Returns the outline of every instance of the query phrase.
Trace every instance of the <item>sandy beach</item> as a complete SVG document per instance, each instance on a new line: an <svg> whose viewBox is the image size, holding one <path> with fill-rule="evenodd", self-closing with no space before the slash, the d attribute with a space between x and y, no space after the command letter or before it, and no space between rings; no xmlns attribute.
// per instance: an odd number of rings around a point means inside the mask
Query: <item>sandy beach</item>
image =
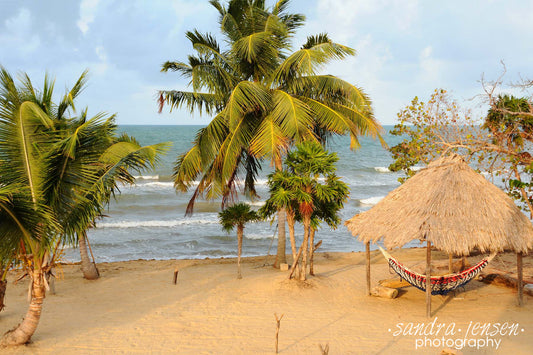
<svg viewBox="0 0 533 355"><path fill-rule="evenodd" d="M146 261L142 260L100 264L101 278L95 282L82 279L78 265L63 265L58 271L60 278L55 284L56 294L47 294L40 323L30 345L2 351L15 354L108 354L162 354L169 353L192 354L274 354L276 315L283 315L279 335L279 354L321 354L319 345L329 344L330 354L436 354L448 346L416 346L425 336L403 334L415 331L414 326L434 321L433 329L424 328L434 345L443 339L488 338L478 334L484 325L489 333L497 329L499 333L489 337L500 343L484 344L473 341L462 350L462 354L529 354L533 345L533 303L530 296L525 296L525 307L517 308L516 291L509 288L473 281L454 296L433 296L433 318L429 321L425 316L424 293L412 287L405 288L396 300L365 296L365 280L364 253L319 253L316 262L316 275L305 282L287 280L287 273L265 265L265 257L245 258L243 265L243 280L236 279L235 259ZM17 324L25 314L28 280L9 284L6 299L7 308L0 314L0 332L4 332ZM393 277L380 253L372 252L372 282ZM408 265L423 264L425 249L411 249L393 252L397 257ZM512 266L513 254L508 254L493 261L493 267ZM179 269L177 285L171 283L175 268ZM511 326L519 323L514 332L501 326L506 322ZM455 335L444 336L444 331L455 326ZM533 264L533 258L524 259L527 271ZM444 259L444 255L434 252L435 259ZM442 330L434 334L440 324Z"/></svg>

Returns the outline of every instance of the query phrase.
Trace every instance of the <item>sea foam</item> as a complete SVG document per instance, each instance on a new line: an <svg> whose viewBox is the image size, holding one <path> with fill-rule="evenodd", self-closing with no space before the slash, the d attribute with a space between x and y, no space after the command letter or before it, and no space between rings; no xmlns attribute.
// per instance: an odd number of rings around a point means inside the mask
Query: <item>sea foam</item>
<svg viewBox="0 0 533 355"><path fill-rule="evenodd" d="M140 180L159 180L159 175L142 175L138 176L133 176L135 179Z"/></svg>
<svg viewBox="0 0 533 355"><path fill-rule="evenodd" d="M120 229L129 228L156 227L174 227L183 225L204 224L215 224L220 223L215 219L185 219L183 220L158 220L136 221L105 222L98 223L96 224L97 228L122 228Z"/></svg>
<svg viewBox="0 0 533 355"><path fill-rule="evenodd" d="M360 199L359 202L363 205L374 205L381 201L384 197L385 196L374 196L376 197L372 197L364 199Z"/></svg>

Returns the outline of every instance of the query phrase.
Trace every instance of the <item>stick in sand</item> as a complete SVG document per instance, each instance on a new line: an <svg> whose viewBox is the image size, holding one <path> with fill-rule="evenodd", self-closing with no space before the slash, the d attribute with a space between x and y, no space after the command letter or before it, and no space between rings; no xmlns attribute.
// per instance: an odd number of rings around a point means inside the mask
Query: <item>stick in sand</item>
<svg viewBox="0 0 533 355"><path fill-rule="evenodd" d="M321 344L319 344L319 345L321 352L322 355L328 355L329 353L329 343L324 347L323 348Z"/></svg>
<svg viewBox="0 0 533 355"><path fill-rule="evenodd" d="M173 283L175 286L177 283L177 279L179 271L177 268L176 268L174 272Z"/></svg>
<svg viewBox="0 0 533 355"><path fill-rule="evenodd" d="M275 343L275 347L276 355L278 352L278 341L280 325L281 319L283 318L284 314L283 314L278 318L277 314L275 312L275 316L277 324L276 328Z"/></svg>

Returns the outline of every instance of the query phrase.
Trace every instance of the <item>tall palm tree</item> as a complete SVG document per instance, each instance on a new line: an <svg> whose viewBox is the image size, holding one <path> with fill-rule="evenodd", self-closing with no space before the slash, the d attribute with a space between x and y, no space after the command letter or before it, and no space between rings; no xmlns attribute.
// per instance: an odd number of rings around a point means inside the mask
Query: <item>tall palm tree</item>
<svg viewBox="0 0 533 355"><path fill-rule="evenodd" d="M190 80L191 91L160 91L160 111L166 102L172 109L184 106L192 112L196 110L213 116L212 121L198 133L191 149L179 157L175 170L175 186L178 191L186 191L198 177L199 181L186 212L191 214L194 202L200 196L211 198L222 196L223 205L232 200L240 173L244 174L245 193L255 196L254 182L262 159L268 158L277 171L282 168L282 159L291 144L309 140L322 142L331 135L351 135L351 148L357 148L359 135L379 136L381 128L372 113L370 100L361 89L335 76L319 74L320 70L332 60L341 60L356 53L353 49L333 42L327 34L311 35L300 49L291 53L291 41L297 28L304 24L304 15L287 13L288 0L279 0L268 9L264 1L230 0L226 7L216 0L209 1L219 13L221 32L228 47L222 49L212 34L202 34L195 30L186 34L197 54L188 57L188 62L165 62L161 71L175 71ZM285 262L285 214L282 209L279 214L278 263Z"/></svg>
<svg viewBox="0 0 533 355"><path fill-rule="evenodd" d="M27 75L22 76L19 87L5 69L0 66L0 188L5 190L0 196L0 253L7 262L16 258L22 265L31 279L31 301L23 322L0 340L0 345L12 345L28 343L39 322L42 306L48 285L45 275L53 265L54 253L59 243L71 243L73 235L88 228L99 215L118 181L131 175L126 171L132 165L152 165L162 146L141 147L130 138L115 139L111 133L116 127L111 116L106 119L100 114L90 119L86 119L86 110L78 117L69 117L74 108L74 99L83 87L85 72L57 106L52 102L53 82L46 76L42 90L36 89Z"/></svg>
<svg viewBox="0 0 533 355"><path fill-rule="evenodd" d="M259 216L256 211L252 210L248 204L244 203L237 203L226 208L219 213L219 219L223 229L228 232L232 231L237 226L238 250L238 262L237 260L238 269L237 278L242 279L241 266L241 259L243 238L245 223L252 222L259 220Z"/></svg>

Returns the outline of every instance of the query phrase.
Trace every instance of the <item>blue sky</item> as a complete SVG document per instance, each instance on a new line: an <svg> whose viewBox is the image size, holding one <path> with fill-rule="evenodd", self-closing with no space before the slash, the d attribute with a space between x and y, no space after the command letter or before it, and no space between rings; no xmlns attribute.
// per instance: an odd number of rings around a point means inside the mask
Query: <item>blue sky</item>
<svg viewBox="0 0 533 355"><path fill-rule="evenodd" d="M383 124L395 124L397 112L415 96L427 98L435 88L446 88L459 100L467 100L482 92L480 81L482 75L489 79L496 79L502 71L501 60L507 67L506 81L516 81L520 76L531 78L531 61L533 57L533 2L508 0L462 1L384 0L292 0L290 10L307 16L306 26L300 29L294 43L295 49L303 43L307 35L328 32L333 40L356 49L359 55L346 61L334 63L323 69L325 73L334 74L363 88L373 100L376 117ZM211 118L181 111L157 113L156 94L158 89L186 89L186 81L174 73L160 73L161 64L167 60L185 60L192 49L183 33L196 27L202 32L218 33L217 13L206 0L145 0L68 0L0 0L0 63L12 73L27 72L39 87L46 71L56 78L56 91L61 94L87 67L90 72L89 84L79 101L78 106L89 106L89 114L101 111L116 113L118 124L205 124Z"/></svg>

